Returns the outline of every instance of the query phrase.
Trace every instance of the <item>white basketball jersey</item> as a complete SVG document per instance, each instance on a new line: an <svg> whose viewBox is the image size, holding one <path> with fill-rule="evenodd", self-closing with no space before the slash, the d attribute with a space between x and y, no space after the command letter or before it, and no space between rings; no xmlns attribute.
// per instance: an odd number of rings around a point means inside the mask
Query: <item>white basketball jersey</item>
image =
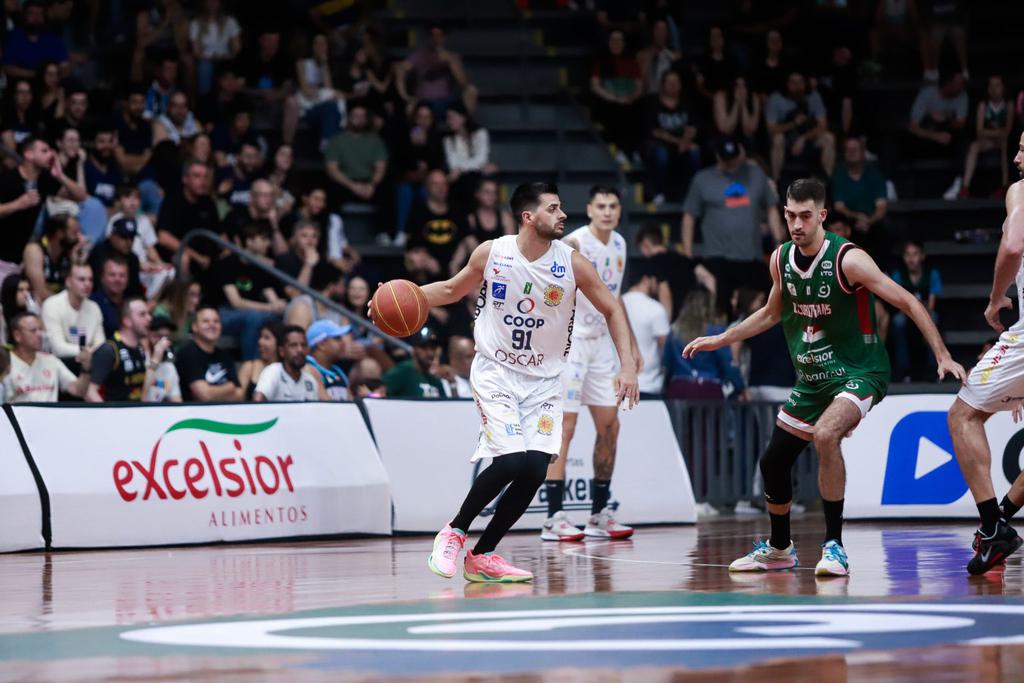
<svg viewBox="0 0 1024 683"><path fill-rule="evenodd" d="M1019 317L1017 322L1009 328L1014 332L1020 332L1024 331L1024 259L1022 259L1017 272L1015 280L1018 297L1018 313Z"/></svg>
<svg viewBox="0 0 1024 683"><path fill-rule="evenodd" d="M615 297L619 297L626 261L626 246L624 238L616 232L612 233L607 245L594 235L588 226L584 226L567 235L578 241L580 254L592 263L604 283ZM578 294L577 315L573 333L580 338L593 338L608 334L607 321L582 292Z"/></svg>
<svg viewBox="0 0 1024 683"><path fill-rule="evenodd" d="M477 301L477 316L474 331L477 353L489 358L514 371L540 378L551 378L561 375L570 347L576 298L576 285L571 262L572 248L560 241L553 241L547 253L536 261L527 261L520 252L514 234L493 241L480 294Z"/></svg>

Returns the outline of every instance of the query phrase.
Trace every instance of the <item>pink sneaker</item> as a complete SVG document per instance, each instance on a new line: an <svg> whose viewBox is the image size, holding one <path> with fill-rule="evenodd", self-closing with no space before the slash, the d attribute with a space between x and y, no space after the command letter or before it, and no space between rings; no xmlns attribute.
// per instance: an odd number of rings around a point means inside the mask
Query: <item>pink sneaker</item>
<svg viewBox="0 0 1024 683"><path fill-rule="evenodd" d="M451 578L456 574L458 557L466 541L466 535L453 529L450 524L446 525L435 537L432 553L428 557L428 567L436 574L444 578Z"/></svg>
<svg viewBox="0 0 1024 683"><path fill-rule="evenodd" d="M476 582L508 583L532 581L534 577L531 572L517 568L495 553L474 554L472 551L468 551L465 559L463 576L467 581Z"/></svg>

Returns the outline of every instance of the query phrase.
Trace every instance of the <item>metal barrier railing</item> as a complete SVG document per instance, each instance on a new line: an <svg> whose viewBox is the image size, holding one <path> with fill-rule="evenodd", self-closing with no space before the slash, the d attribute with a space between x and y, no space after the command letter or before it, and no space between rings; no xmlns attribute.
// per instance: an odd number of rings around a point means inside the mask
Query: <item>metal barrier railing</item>
<svg viewBox="0 0 1024 683"><path fill-rule="evenodd" d="M756 465L773 431L779 404L766 402L739 403L723 401L666 399L672 423L688 469L696 499L716 506L730 507L741 501L760 501L763 497ZM817 474L817 455L812 444L794 465L794 501L803 504L816 503L818 499Z"/></svg>
<svg viewBox="0 0 1024 683"><path fill-rule="evenodd" d="M224 239L219 235L207 229L194 229L185 234L174 257L174 264L179 277L185 277L182 267L182 258L187 247L198 237L212 242L221 248L232 252L240 257L245 258L253 265L277 280L293 287L310 297L319 304L346 317L351 323L364 329L370 334L379 338L386 344L399 348L411 353L412 348L408 343L385 334L370 321L355 313L274 267L265 264L251 257L250 253L233 243Z"/></svg>

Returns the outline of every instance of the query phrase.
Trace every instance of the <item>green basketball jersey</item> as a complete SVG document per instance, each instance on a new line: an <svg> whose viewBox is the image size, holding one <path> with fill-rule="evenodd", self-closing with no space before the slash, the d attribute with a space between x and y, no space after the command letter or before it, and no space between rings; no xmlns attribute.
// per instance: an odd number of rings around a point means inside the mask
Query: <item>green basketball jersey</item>
<svg viewBox="0 0 1024 683"><path fill-rule="evenodd" d="M855 246L851 242L827 231L822 246L806 271L799 270L795 257L796 247L791 240L778 249L778 269L781 277L782 323L793 364L800 382L814 384L867 375L882 375L888 379L890 372L889 359L877 332L873 294L865 288L848 289L839 276L838 267L841 254Z"/></svg>

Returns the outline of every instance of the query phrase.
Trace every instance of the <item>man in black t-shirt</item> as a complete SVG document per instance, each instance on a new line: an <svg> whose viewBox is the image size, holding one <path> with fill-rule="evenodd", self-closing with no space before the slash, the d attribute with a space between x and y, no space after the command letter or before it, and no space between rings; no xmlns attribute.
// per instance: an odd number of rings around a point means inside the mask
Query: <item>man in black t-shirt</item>
<svg viewBox="0 0 1024 683"><path fill-rule="evenodd" d="M701 264L697 263L677 252L666 247L661 228L656 225L648 225L641 228L636 237L637 247L643 257L650 261L648 267L658 280L657 298L669 314L670 320L674 320L684 300L686 293L699 284L714 294L716 290L715 277Z"/></svg>
<svg viewBox="0 0 1024 683"><path fill-rule="evenodd" d="M146 294L140 279L141 266L138 257L131 248L138 233L138 227L135 219L123 217L118 219L112 224L109 236L93 248L89 255L89 264L93 267L93 272L102 274L105 261L113 254L120 254L128 264L128 281L127 288L124 293L126 297L140 297Z"/></svg>
<svg viewBox="0 0 1024 683"><path fill-rule="evenodd" d="M216 346L221 334L220 316L216 308L204 304L197 311L192 326L192 340L185 344L176 356L176 366L180 379L183 401L243 401L244 393L240 386L233 359L227 351Z"/></svg>
<svg viewBox="0 0 1024 683"><path fill-rule="evenodd" d="M138 297L126 299L121 311L121 325L115 335L94 351L86 398L87 402L122 401L141 401L147 373L156 370L149 368L142 340L148 333L151 316L145 301Z"/></svg>
<svg viewBox="0 0 1024 683"><path fill-rule="evenodd" d="M414 206L407 222L408 246L405 260L407 269L415 281L419 282L454 275L452 259L460 243L467 233L462 221L455 216L448 201L449 181L442 170L433 170L428 174L425 185L427 192L427 200Z"/></svg>
<svg viewBox="0 0 1024 683"><path fill-rule="evenodd" d="M184 165L182 179L182 191L168 196L163 202L157 219L158 247L162 257L169 260L179 248L181 238L191 230L203 228L219 234L221 230L219 216L214 202L209 195L211 180L209 168L205 164L193 161ZM183 268L193 273L206 271L219 252L219 247L207 240L198 240L187 249Z"/></svg>
<svg viewBox="0 0 1024 683"><path fill-rule="evenodd" d="M243 248L252 255L244 258L231 254L218 261L215 269L214 278L207 292L211 303L217 302L220 306L220 311L224 332L239 339L243 361L258 357L258 341L261 327L269 319L278 317L285 311L286 301L280 298L275 289L276 281L254 263L273 264L268 255L272 238L272 229L266 221L257 221L244 226L242 233Z"/></svg>
<svg viewBox="0 0 1024 683"><path fill-rule="evenodd" d="M17 150L23 160L16 168L0 174L0 277L12 271L12 264L20 263L25 246L31 238L42 206L49 197L55 195L62 186L66 188L70 199L76 202L84 202L88 196L84 188L65 176L54 151L46 141L30 135L20 143Z"/></svg>

